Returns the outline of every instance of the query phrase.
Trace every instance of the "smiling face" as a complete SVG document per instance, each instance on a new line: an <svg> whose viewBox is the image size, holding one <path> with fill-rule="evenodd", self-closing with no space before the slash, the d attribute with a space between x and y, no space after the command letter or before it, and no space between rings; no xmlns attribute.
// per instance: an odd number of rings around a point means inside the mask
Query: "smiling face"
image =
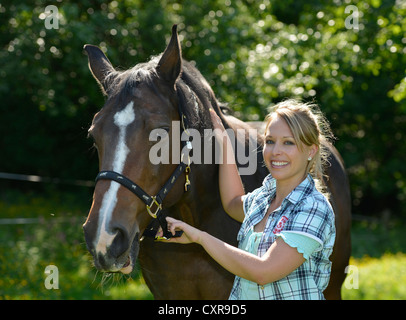
<svg viewBox="0 0 406 320"><path fill-rule="evenodd" d="M316 145L307 146L299 141L296 141L292 132L286 121L280 116L275 114L271 119L267 127L265 135L265 143L263 151L264 159L265 163L273 177L279 182L282 182L296 186L302 182L306 175L309 162L308 158L314 156L317 150Z"/></svg>

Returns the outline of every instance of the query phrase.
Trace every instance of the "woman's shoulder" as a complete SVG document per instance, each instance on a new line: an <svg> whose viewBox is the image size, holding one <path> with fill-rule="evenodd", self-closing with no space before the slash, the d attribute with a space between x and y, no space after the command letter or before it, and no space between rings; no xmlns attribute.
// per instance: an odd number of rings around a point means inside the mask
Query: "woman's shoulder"
<svg viewBox="0 0 406 320"><path fill-rule="evenodd" d="M318 207L319 205L322 209L331 210L332 212L332 208L330 203L326 196L316 188L316 185L313 180L311 184L311 188L309 188L309 190L302 199L301 204L304 206L314 206Z"/></svg>
<svg viewBox="0 0 406 320"><path fill-rule="evenodd" d="M330 221L334 224L334 211L328 199L320 192L314 187L314 190L305 196L299 204L296 211L299 214L303 214L307 216L307 217L311 216L315 216L319 219Z"/></svg>
<svg viewBox="0 0 406 320"><path fill-rule="evenodd" d="M310 211L315 211L320 210L333 212L331 205L325 195L317 189L315 181L309 173L307 177L301 184L293 190L291 194L287 197L292 203L296 204L296 211L303 211L301 210Z"/></svg>

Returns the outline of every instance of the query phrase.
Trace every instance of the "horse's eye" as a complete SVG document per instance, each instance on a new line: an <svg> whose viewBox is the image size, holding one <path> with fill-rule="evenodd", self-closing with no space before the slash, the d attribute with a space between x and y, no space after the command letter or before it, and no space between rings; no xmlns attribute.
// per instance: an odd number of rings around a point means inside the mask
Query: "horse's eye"
<svg viewBox="0 0 406 320"><path fill-rule="evenodd" d="M169 127L161 127L163 128L158 128L151 131L149 137L149 141L159 141L168 137L169 135Z"/></svg>

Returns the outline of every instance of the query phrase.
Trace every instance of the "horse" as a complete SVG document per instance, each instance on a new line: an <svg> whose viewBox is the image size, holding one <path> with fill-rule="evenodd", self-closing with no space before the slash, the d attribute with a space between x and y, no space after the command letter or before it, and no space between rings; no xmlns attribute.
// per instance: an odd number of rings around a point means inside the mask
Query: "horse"
<svg viewBox="0 0 406 320"><path fill-rule="evenodd" d="M198 150L190 146L189 135L192 130L201 133L199 137L193 136L193 142L207 143L206 129L212 129L209 107L216 111L228 132L235 132L235 149L244 151L254 157L256 171L241 176L245 191L249 192L260 186L265 176L269 173L264 165L262 156L263 136L250 125L225 112L209 84L193 64L183 59L176 25L173 25L171 38L163 53L124 71L116 71L104 53L97 46L85 45L90 70L107 98L103 107L95 115L88 131L98 152L100 172L97 177L91 208L83 227L87 247L93 258L95 267L102 272L112 272L131 273L139 263L145 281L155 299L227 299L235 277L220 266L198 245L165 244L143 235L150 233L154 234L159 226L165 228L165 216L170 216L184 221L232 245L237 246L236 236L241 225L225 213L221 203L218 181L218 163L214 152L202 161L190 161ZM326 299L340 299L340 290L345 277L344 269L348 265L350 245L349 223L350 219L350 201L348 181L342 159L333 146L329 146L331 153L330 160L331 166L325 170L329 178L327 182L336 216L337 237L332 258L332 271L330 284L325 292ZM151 151L159 142L168 145L169 161L160 163L151 161ZM240 170L246 169L246 163L237 157L236 162ZM243 129L244 134L236 134Z"/></svg>

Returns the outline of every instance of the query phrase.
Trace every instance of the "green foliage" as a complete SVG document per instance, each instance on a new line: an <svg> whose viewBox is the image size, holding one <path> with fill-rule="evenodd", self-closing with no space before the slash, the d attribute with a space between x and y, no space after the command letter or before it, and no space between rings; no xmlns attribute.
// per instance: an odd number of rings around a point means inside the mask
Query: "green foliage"
<svg viewBox="0 0 406 320"><path fill-rule="evenodd" d="M87 59L82 50L84 43L99 45L116 67L128 68L164 50L173 22L178 24L185 59L196 61L198 67L208 79L219 99L228 103L240 118L251 120L263 120L269 106L287 97L315 100L326 114L338 139L336 145L344 159L349 172L355 212L380 213L387 208L396 214L405 213L402 205L406 200L406 172L403 162L406 146L403 142L406 128L406 57L405 52L406 7L403 1L381 0L354 0L350 4L358 9L358 29L353 28L355 21L351 11L346 11L349 2L341 0L330 1L216 0L143 1L139 0L112 1L90 0L77 2L72 0L45 3L38 1L2 2L0 9L0 93L2 97L0 124L1 146L0 171L16 172L77 179L92 179L97 171L97 159L86 136L92 116L103 104L103 98L87 67ZM45 29L45 10L46 4L54 4L59 10L59 29Z"/></svg>

